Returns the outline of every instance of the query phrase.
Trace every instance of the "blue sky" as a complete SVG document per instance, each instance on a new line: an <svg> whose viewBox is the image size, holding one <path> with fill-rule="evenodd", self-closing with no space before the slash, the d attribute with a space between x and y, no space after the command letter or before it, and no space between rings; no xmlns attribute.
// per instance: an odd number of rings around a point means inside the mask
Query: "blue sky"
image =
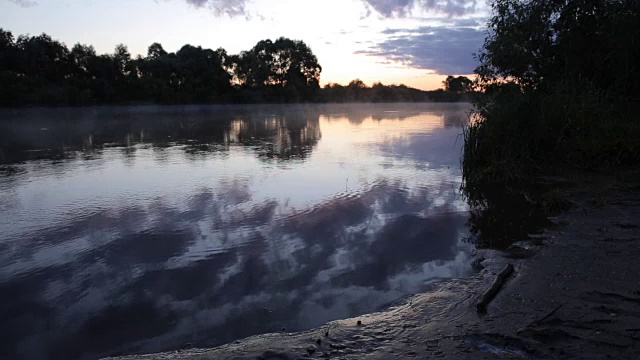
<svg viewBox="0 0 640 360"><path fill-rule="evenodd" d="M146 54L147 47L154 42L160 42L167 51L176 51L185 43L211 48L224 47L230 54L249 49L260 40L282 36L305 41L313 50L323 68L322 83L333 82L346 83L355 78L360 78L370 85L377 80L387 84L403 84L424 89L438 88L446 75L470 74L475 66L472 54L481 47L485 34L484 28L489 12L484 0L90 0L0 0L0 26L15 33L36 35L44 32L70 46L78 42L93 45L99 53L111 53L116 44L125 43L133 54Z"/></svg>

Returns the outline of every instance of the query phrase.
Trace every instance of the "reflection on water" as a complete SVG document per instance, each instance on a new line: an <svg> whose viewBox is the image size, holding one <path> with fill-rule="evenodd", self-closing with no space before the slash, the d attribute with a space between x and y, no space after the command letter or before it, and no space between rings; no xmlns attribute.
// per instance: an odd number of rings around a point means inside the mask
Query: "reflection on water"
<svg viewBox="0 0 640 360"><path fill-rule="evenodd" d="M150 352L180 348L188 343L208 347L259 333L308 329L332 320L370 312L411 293L421 291L430 281L467 274L469 250L462 240L466 235L467 208L458 193L461 120L465 118L465 104L377 105L151 108L108 108L44 111L0 112L0 316L0 358L33 359L92 358L114 354Z"/></svg>

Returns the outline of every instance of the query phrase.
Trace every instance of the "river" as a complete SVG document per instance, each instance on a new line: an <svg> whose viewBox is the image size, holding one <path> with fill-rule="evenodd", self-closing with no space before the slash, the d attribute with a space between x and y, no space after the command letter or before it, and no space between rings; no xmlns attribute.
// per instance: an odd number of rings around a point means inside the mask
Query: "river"
<svg viewBox="0 0 640 360"><path fill-rule="evenodd" d="M469 275L472 246L467 242L469 209L459 193L461 133L470 104L370 104L362 105L214 106L164 107L106 107L71 109L0 110L0 347L0 359L91 359L102 356L155 352L194 346L214 346L257 334L311 329L329 321L376 311L408 295L422 291L432 281Z"/></svg>

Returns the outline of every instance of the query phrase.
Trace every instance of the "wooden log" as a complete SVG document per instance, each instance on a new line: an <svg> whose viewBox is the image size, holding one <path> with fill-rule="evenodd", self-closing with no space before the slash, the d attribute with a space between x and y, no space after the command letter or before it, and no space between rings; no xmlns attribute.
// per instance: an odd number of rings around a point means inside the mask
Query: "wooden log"
<svg viewBox="0 0 640 360"><path fill-rule="evenodd" d="M514 268L512 264L507 264L503 270L499 273L491 286L483 295L480 300L476 305L477 311L480 313L486 313L487 307L491 301L500 290L504 283L513 272Z"/></svg>

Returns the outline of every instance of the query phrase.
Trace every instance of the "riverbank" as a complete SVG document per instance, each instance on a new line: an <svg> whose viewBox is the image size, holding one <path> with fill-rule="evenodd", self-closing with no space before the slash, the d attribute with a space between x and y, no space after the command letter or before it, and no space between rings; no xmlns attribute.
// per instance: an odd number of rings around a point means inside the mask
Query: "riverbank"
<svg viewBox="0 0 640 360"><path fill-rule="evenodd" d="M640 182L636 181L638 175L628 174L618 180L597 176L578 176L579 183L563 190L574 205L571 209L552 219L555 224L541 235L506 252L487 250L478 251L477 256L483 268L472 277L441 282L433 285L430 291L407 299L382 312L330 323L318 329L295 334L272 334L253 337L213 349L186 350L161 354L119 358L128 360L159 359L283 359L318 358L363 359L420 358L466 359L527 358L636 359L640 357L640 274L637 263L640 253ZM515 265L515 272L488 308L487 314L479 316L474 306L484 290L490 286L495 276L508 263Z"/></svg>

